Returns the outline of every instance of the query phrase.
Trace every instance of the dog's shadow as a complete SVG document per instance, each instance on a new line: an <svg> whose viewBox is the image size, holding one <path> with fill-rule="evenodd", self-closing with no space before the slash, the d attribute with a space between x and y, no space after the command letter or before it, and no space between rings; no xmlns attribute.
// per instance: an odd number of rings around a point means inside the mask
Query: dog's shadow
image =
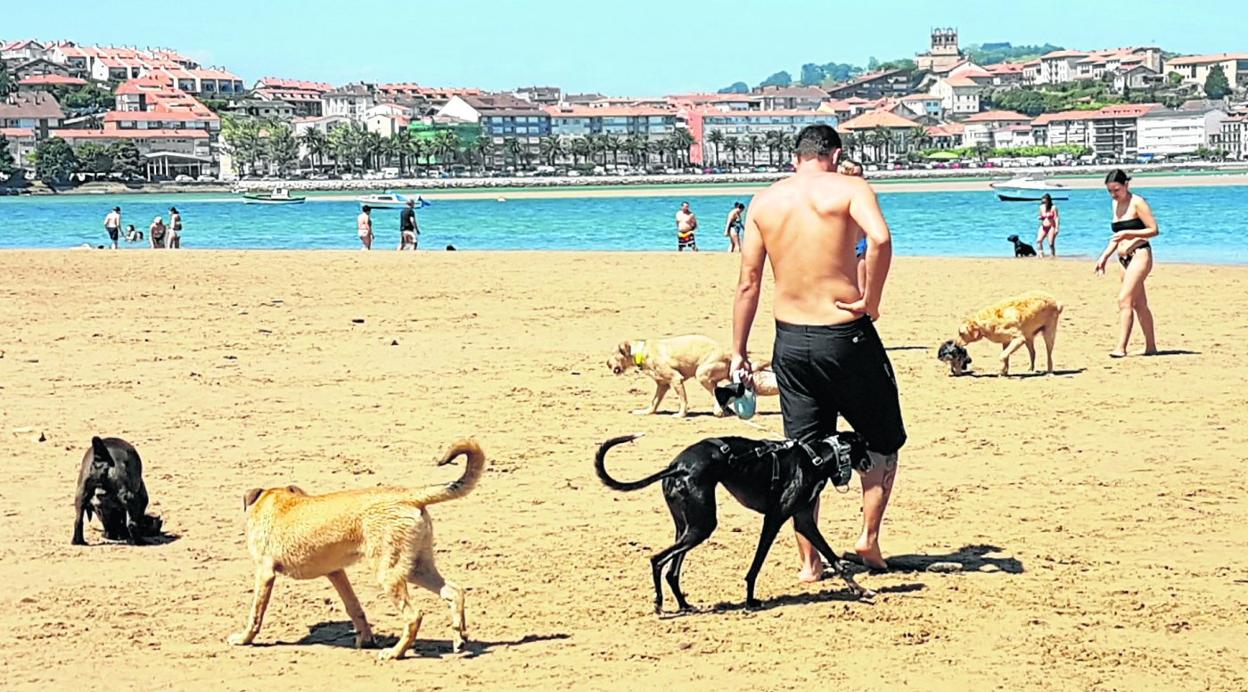
<svg viewBox="0 0 1248 692"><path fill-rule="evenodd" d="M998 372L980 372L972 371L965 374L964 377L979 378L1014 379L1025 379L1045 377L1072 377L1084 373L1086 368L1060 370L1056 369L1051 374L1043 371L1033 371L1017 373L1012 373L1008 375L1003 375Z"/></svg>
<svg viewBox="0 0 1248 692"><path fill-rule="evenodd" d="M888 573L899 572L905 573L937 571L928 569L934 565L941 564L956 565L957 569L948 570L959 572L1001 572L1009 574L1020 574L1024 572L1024 567L1020 561L1012 557L988 557L993 553L999 553L1003 550L996 546L984 544L964 546L956 551L946 554L912 554L887 557ZM856 566L866 569L860 557L854 553L845 553L841 558Z"/></svg>
<svg viewBox="0 0 1248 692"><path fill-rule="evenodd" d="M688 411L685 417L687 419L710 418L715 418L714 413L709 411ZM782 412L776 411L759 411L755 413L755 417L771 417L780 416ZM719 417L726 420L734 418L733 414L729 413L730 414ZM657 416L670 415L661 412Z"/></svg>
<svg viewBox="0 0 1248 692"><path fill-rule="evenodd" d="M502 647L510 647L539 642L570 640L570 635L563 633L526 635L516 640L504 641L494 641L468 640L464 645L463 651L457 654L452 652L452 642L448 640L417 639L408 652L408 656L427 658L441 658L445 656L472 658L490 653L494 649ZM321 645L345 648L355 648L355 634L353 626L350 621L332 621L319 623L309 627L309 633L292 645L296 646ZM398 640L398 636L386 635L375 635L373 651L377 651L394 646Z"/></svg>
<svg viewBox="0 0 1248 692"><path fill-rule="evenodd" d="M101 536L99 541L95 542L88 542L85 547L123 547L128 548L132 547L137 548L161 546L175 542L181 538L181 534L169 533L160 533L162 534L144 536L139 542L131 544L125 539L110 539Z"/></svg>
<svg viewBox="0 0 1248 692"><path fill-rule="evenodd" d="M760 612L787 606L829 602L842 602L849 603L860 602L866 605L872 605L871 601L861 599L841 584L837 587L813 593L786 594L764 601L757 608L748 608L744 602L722 602L706 608L697 608L684 612L667 612L660 616L661 619L671 619L699 615L704 615L731 612ZM886 586L876 590L876 594L909 593L920 591L927 587L921 583L908 583L896 585ZM824 580L831 582L837 578L829 574Z"/></svg>

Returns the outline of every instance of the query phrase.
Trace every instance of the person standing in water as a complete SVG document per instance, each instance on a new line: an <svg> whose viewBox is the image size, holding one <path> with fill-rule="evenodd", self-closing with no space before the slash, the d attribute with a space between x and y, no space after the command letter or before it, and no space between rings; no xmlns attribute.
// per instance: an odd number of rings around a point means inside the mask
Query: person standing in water
<svg viewBox="0 0 1248 692"><path fill-rule="evenodd" d="M1095 274L1102 275L1110 258L1116 255L1123 270L1121 288L1118 296L1119 318L1119 339L1115 349L1108 354L1113 358L1125 358L1134 322L1138 319L1146 343L1140 355L1153 355L1157 353L1153 316L1148 305L1145 282L1153 266L1153 255L1150 239L1159 235L1159 228L1150 206L1144 199L1129 190L1129 175L1119 168L1107 174L1105 184L1113 201L1111 230L1113 234L1106 248L1095 265Z"/></svg>
<svg viewBox="0 0 1248 692"><path fill-rule="evenodd" d="M725 230L725 235L730 239L730 253L737 252L740 250L741 239L740 237L744 227L744 220L745 204L736 201L728 215Z"/></svg>
<svg viewBox="0 0 1248 692"><path fill-rule="evenodd" d="M397 250L402 251L408 249L415 251L417 248L417 241L419 232L416 220L415 208L416 200L408 199L405 207L401 214L400 221L400 244Z"/></svg>
<svg viewBox="0 0 1248 692"><path fill-rule="evenodd" d="M1040 225L1035 244L1040 256L1044 257L1044 250L1043 243L1047 237L1050 247L1050 257L1056 257L1056 251L1055 246L1056 238L1060 231L1060 217L1058 209L1054 203L1050 194L1045 194L1042 198L1039 215Z"/></svg>
<svg viewBox="0 0 1248 692"><path fill-rule="evenodd" d="M364 205L361 212L357 217L357 232L364 250L370 250L373 239L373 232L371 216L371 206Z"/></svg>
<svg viewBox="0 0 1248 692"><path fill-rule="evenodd" d="M156 249L160 249L165 248L165 244L167 229L161 216L156 216L149 228L149 236L151 248Z"/></svg>
<svg viewBox="0 0 1248 692"><path fill-rule="evenodd" d="M677 227L678 251L683 251L687 247L694 252L698 251L695 234L697 227L697 217L691 210L689 202L683 202L675 218Z"/></svg>
<svg viewBox="0 0 1248 692"><path fill-rule="evenodd" d="M167 247L171 249L181 249L180 237L182 229L182 219L176 207L170 207L170 218Z"/></svg>
<svg viewBox="0 0 1248 692"><path fill-rule="evenodd" d="M118 206L112 209L106 216L104 222L104 227L110 239L111 245L114 250L118 249L118 240L122 223L121 216L121 208Z"/></svg>

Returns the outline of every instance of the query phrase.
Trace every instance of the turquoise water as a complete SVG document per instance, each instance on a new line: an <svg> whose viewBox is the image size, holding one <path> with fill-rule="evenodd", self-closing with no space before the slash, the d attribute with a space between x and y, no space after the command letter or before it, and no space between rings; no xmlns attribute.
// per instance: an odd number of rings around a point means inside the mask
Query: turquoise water
<svg viewBox="0 0 1248 692"><path fill-rule="evenodd" d="M245 205L218 195L84 195L53 198L0 198L0 248L61 248L108 242L101 221L113 205L123 206L123 223L145 230L157 213L167 218L170 205L179 207L184 219L183 245L188 248L299 249L352 249L360 246L353 227L358 203L310 199L306 204L282 206ZM441 199L419 212L422 248L440 249L451 243L461 250L674 250L674 214L682 198L656 192L654 196L619 198L476 200ZM897 254L916 256L1009 256L1013 251L1005 236L1015 233L1030 243L1037 227L1035 203L1000 203L990 191L889 193L882 185L879 197L895 236ZM1248 187L1149 188L1142 192L1157 213L1163 235L1155 242L1157 260L1211 263L1248 263ZM1103 249L1109 233L1110 201L1103 189L1070 191L1070 201L1060 202L1063 231L1059 239L1059 254L1097 256ZM749 198L734 196L689 197L702 225L698 243L703 250L726 250L728 241L722 234L724 219L733 202ZM375 248L392 249L398 245L398 210L374 211Z"/></svg>

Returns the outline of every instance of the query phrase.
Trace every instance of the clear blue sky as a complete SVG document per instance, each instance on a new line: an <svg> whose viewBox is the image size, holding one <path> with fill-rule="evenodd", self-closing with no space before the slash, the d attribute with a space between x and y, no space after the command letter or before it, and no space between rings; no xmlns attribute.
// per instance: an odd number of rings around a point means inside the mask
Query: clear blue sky
<svg viewBox="0 0 1248 692"><path fill-rule="evenodd" d="M957 26L964 44L1005 41L1017 44L1051 43L1077 49L1148 43L1181 53L1248 51L1248 3L1244 0L1201 0L1184 3L1156 0L1013 2L1005 0L917 1L739 0L693 3L652 0L574 1L568 0L346 0L240 0L180 1L62 0L53 3L4 0L0 18L0 39L35 38L176 48L208 64L224 65L251 83L265 74L325 81L413 81L429 85L508 89L535 83L621 95L649 95L696 90L712 90L739 80L754 84L781 68L797 76L801 63L851 62L907 57L926 49L931 26Z"/></svg>

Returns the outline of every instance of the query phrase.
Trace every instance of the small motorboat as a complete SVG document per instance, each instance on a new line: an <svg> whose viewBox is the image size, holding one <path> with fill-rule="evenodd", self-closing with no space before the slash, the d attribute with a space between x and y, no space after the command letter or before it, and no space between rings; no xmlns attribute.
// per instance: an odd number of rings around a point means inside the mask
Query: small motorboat
<svg viewBox="0 0 1248 692"><path fill-rule="evenodd" d="M1012 193L1024 192L1026 193L1067 192L1065 185L1040 178L1036 178L1029 175L1021 175L1005 181L997 181L990 184L991 189Z"/></svg>
<svg viewBox="0 0 1248 692"><path fill-rule="evenodd" d="M289 190L285 188L278 188L268 193L263 193L243 194L243 200L244 204L302 204L306 199L306 197L292 197Z"/></svg>
<svg viewBox="0 0 1248 692"><path fill-rule="evenodd" d="M358 199L360 206L368 206L373 209L396 209L404 207L408 201L408 197L397 193L387 191L379 194L366 195Z"/></svg>
<svg viewBox="0 0 1248 692"><path fill-rule="evenodd" d="M998 192L997 196L1000 201L1007 202L1039 202L1043 201L1043 196L1026 196L1009 194ZM1061 196L1049 195L1053 201L1066 201L1070 198L1066 196Z"/></svg>

